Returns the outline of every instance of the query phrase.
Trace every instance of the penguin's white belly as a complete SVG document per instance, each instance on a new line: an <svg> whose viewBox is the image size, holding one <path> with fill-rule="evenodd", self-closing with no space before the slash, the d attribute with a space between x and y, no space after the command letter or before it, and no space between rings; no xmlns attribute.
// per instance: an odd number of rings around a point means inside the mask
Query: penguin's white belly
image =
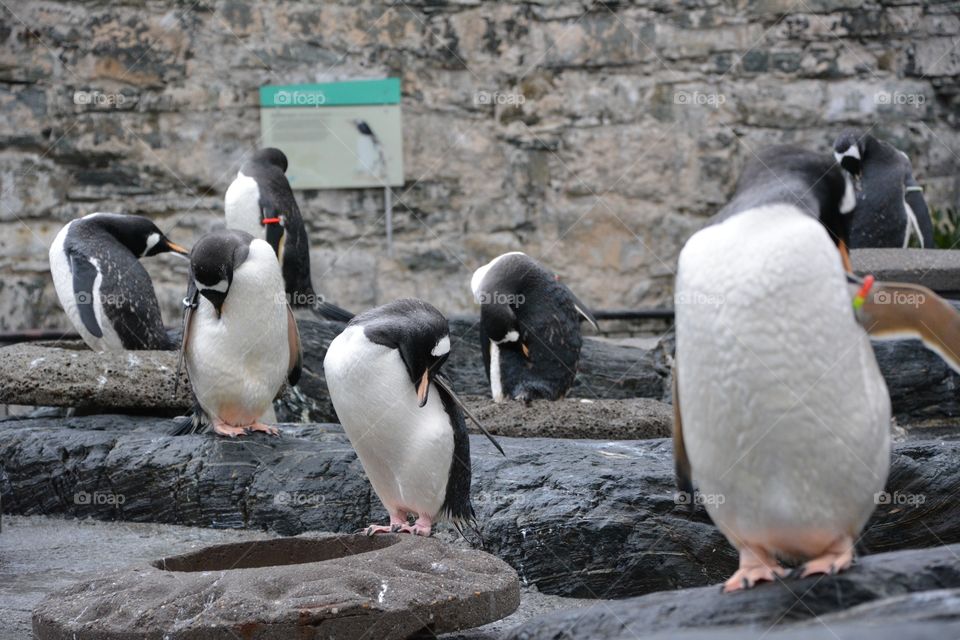
<svg viewBox="0 0 960 640"><path fill-rule="evenodd" d="M250 424L266 412L286 379L289 368L288 324L287 309L283 301L283 281L269 245L255 242L251 245L251 257L236 271L219 320L211 303L201 296L192 321L186 355L189 378L201 407L212 417L216 416L232 425ZM272 269L258 268L252 255L256 250L275 262Z"/></svg>
<svg viewBox="0 0 960 640"><path fill-rule="evenodd" d="M858 533L874 508L875 493L882 490L888 473L890 400L867 336L855 321L839 254L822 225L793 207L782 205L748 211L695 234L681 253L677 281L677 368L684 439L693 475L711 517L737 547L740 540L774 547L786 554L802 555L818 551L791 547L793 535L804 532L805 539Z"/></svg>
<svg viewBox="0 0 960 640"><path fill-rule="evenodd" d="M69 260L66 254L64 246L67 234L74 221L70 221L56 236L49 251L51 273L58 298L68 318L86 344L94 351L124 351L123 343L105 314L101 301L100 288L103 275L98 275L94 282L92 294L92 301L97 322L101 330L102 337L97 337L88 331L81 318L77 303L77 296L73 286L73 276ZM99 264L94 259L93 261L99 272Z"/></svg>
<svg viewBox="0 0 960 640"><path fill-rule="evenodd" d="M225 215L227 228L239 230L249 233L255 238L264 239L266 236L264 228L261 222L260 199L259 187L254 179L238 172L237 178L230 184L225 195Z"/></svg>
<svg viewBox="0 0 960 640"><path fill-rule="evenodd" d="M453 454L453 433L449 418L435 386L431 387L427 404L419 408L414 387L397 350L370 342L365 336L362 327L352 325L330 344L324 363L326 381L339 418L377 494L388 510L409 512L437 517L444 502Z"/></svg>

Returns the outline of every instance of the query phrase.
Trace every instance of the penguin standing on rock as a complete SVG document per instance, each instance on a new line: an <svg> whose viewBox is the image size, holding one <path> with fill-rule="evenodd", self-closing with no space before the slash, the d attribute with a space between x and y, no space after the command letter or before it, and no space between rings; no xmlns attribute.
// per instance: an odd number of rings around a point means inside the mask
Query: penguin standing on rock
<svg viewBox="0 0 960 640"><path fill-rule="evenodd" d="M475 271L471 281L471 288L476 300L481 306L481 348L494 402L500 402L509 397L527 402L539 398L555 400L563 397L574 383L582 341L579 322L584 318L597 329L597 323L592 313L556 276L530 257L519 251L501 255Z"/></svg>
<svg viewBox="0 0 960 640"><path fill-rule="evenodd" d="M282 266L286 292L293 307L312 308L325 318L345 322L352 318L353 314L321 299L313 289L310 267L309 241L301 214L292 190L285 174L288 164L285 154L277 148L265 148L254 153L251 159L244 163L225 195L225 210L227 227L247 232L254 237L265 240L273 249Z"/></svg>
<svg viewBox="0 0 960 640"><path fill-rule="evenodd" d="M856 206L852 217L850 237L851 248L867 248L876 247L907 248L911 237L916 237L921 248L933 248L933 226L921 187L914 178L911 163L907 155L886 142L876 139L871 135L849 131L841 134L834 143L834 156L853 184L856 196Z"/></svg>
<svg viewBox="0 0 960 640"><path fill-rule="evenodd" d="M891 401L868 337L916 335L958 369L960 362L960 316L947 303L923 287L858 281L844 269L854 188L830 157L787 146L766 150L745 168L732 201L706 228L693 235L680 254L676 283L676 353L674 375L674 448L679 489L691 495L696 486L712 520L740 554L740 567L723 587L730 592L788 575L780 560L802 562L798 575L833 574L852 565L855 542L875 506L875 495L884 488L889 466Z"/></svg>
<svg viewBox="0 0 960 640"><path fill-rule="evenodd" d="M152 221L144 217L111 213L94 213L70 222L60 230L49 250L50 267L59 300L69 319L89 347L96 351L143 350L174 350L176 346L165 330L151 278L138 259L166 252L187 255L187 250L169 240Z"/></svg>
<svg viewBox="0 0 960 640"><path fill-rule="evenodd" d="M279 436L279 430L260 421L285 383L296 384L301 373L302 355L297 325L284 293L284 282L279 264L270 244L244 232L227 230L208 234L198 241L191 252L191 280L185 305L181 354L198 404L190 430L196 431L208 421L217 434L234 437L256 430Z"/></svg>
<svg viewBox="0 0 960 640"><path fill-rule="evenodd" d="M471 476L470 445L463 413L476 420L465 408L440 371L451 350L448 320L433 306L417 299L402 299L357 315L330 345L324 360L325 376L333 405L376 493L389 513L390 525L368 527L366 533L405 532L428 537L437 521L450 520L462 534L463 523L476 529L470 497ZM503 448L476 422L501 453ZM414 525L408 524L408 514L417 516Z"/></svg>

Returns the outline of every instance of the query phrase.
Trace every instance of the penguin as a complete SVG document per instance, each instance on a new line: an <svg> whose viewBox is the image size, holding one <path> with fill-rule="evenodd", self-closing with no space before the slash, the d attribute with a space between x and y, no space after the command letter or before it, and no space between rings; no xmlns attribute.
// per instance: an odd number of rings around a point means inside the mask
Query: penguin
<svg viewBox="0 0 960 640"><path fill-rule="evenodd" d="M360 174L368 175L379 178L384 178L386 171L386 162L383 147L376 133L372 130L367 122L361 119L354 119L353 123L358 133L355 153L357 160L355 171Z"/></svg>
<svg viewBox="0 0 960 640"><path fill-rule="evenodd" d="M855 542L875 506L875 495L884 489L890 458L890 398L870 344L870 338L915 335L939 352L953 368L960 369L960 318L950 305L924 288L925 304L890 303L885 298L915 287L859 281L845 270L845 254L853 209L850 182L831 157L788 146L765 150L745 168L731 202L706 227L692 236L680 253L675 287L676 349L673 377L674 449L678 486L687 503L702 503L715 524L740 554L739 568L723 586L727 593L787 576L781 560L801 563L795 575L833 574L852 565Z"/></svg>
<svg viewBox="0 0 960 640"><path fill-rule="evenodd" d="M557 400L565 396L574 383L582 341L579 322L584 319L598 329L597 322L591 311L555 275L533 259L521 252L510 252L497 257L474 272L470 285L475 299L481 306L480 337L484 364L495 403L510 398L527 402L537 399Z"/></svg>
<svg viewBox="0 0 960 640"><path fill-rule="evenodd" d="M112 213L96 212L68 222L58 233L49 250L50 269L60 304L86 344L95 351L150 350L174 350L177 346L164 329L159 306L150 276L139 262L139 258L169 252L186 256L187 250L169 240L152 221L144 217Z"/></svg>
<svg viewBox="0 0 960 640"><path fill-rule="evenodd" d="M369 525L367 535L399 531L428 537L437 522L450 521L462 535L465 524L477 531L470 495L471 480L470 445L463 414L469 415L502 454L504 450L465 407L440 371L451 349L448 321L436 308L418 299L401 299L357 315L331 343L324 358L324 371L332 403L371 483L390 516L389 525ZM415 524L408 524L409 513L416 517Z"/></svg>
<svg viewBox="0 0 960 640"><path fill-rule="evenodd" d="M279 436L278 428L263 423L261 416L270 411L272 402L285 383L296 385L302 370L302 353L297 325L286 297L282 271L273 248L268 242L236 229L208 233L196 243L190 254L190 279L185 307L181 353L197 404L190 430L197 432L209 422L216 434L234 437L256 430Z"/></svg>
<svg viewBox="0 0 960 640"><path fill-rule="evenodd" d="M921 187L914 178L910 158L887 142L876 139L868 133L861 134L852 130L840 133L834 144L834 156L851 180L856 192L856 206L851 223L851 248L887 247L896 248L907 248L912 237L916 237L921 248L933 248L933 225Z"/></svg>
<svg viewBox="0 0 960 640"><path fill-rule="evenodd" d="M225 193L225 211L227 227L243 231L268 242L281 263L287 295L294 308L312 308L326 319L347 322L354 314L322 299L314 292L311 278L309 248L309 241L301 214L292 190L285 174L288 164L285 154L277 148L265 148L257 151L243 165Z"/></svg>

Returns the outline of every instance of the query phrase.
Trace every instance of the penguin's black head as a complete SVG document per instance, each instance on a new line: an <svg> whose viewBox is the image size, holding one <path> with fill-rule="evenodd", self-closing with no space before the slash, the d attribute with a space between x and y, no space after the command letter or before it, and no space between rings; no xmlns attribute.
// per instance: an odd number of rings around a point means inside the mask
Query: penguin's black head
<svg viewBox="0 0 960 640"><path fill-rule="evenodd" d="M418 299L400 299L356 316L349 324L364 327L364 335L372 342L398 350L422 408L427 402L431 382L439 375L441 367L448 357L450 350L449 323L445 316L431 305Z"/></svg>
<svg viewBox="0 0 960 640"><path fill-rule="evenodd" d="M219 317L231 285L235 270L246 260L253 237L245 232L234 230L223 230L209 233L201 238L194 246L190 254L192 276L198 293L211 302Z"/></svg>
<svg viewBox="0 0 960 640"><path fill-rule="evenodd" d="M92 218L94 222L106 230L133 253L139 257L153 256L161 253L170 252L185 256L189 254L188 250L169 240L153 221L141 216L107 213L101 213Z"/></svg>
<svg viewBox="0 0 960 640"><path fill-rule="evenodd" d="M269 147L256 151L253 155L251 161L256 163L267 164L275 166L285 173L288 167L288 161L286 156L280 149Z"/></svg>
<svg viewBox="0 0 960 640"><path fill-rule="evenodd" d="M922 246L932 242L932 227L927 206L920 187L914 178L910 159L897 148L866 133L848 131L841 134L834 143L834 156L853 186L855 197L851 228L851 247L902 246L910 233L915 233L920 237Z"/></svg>

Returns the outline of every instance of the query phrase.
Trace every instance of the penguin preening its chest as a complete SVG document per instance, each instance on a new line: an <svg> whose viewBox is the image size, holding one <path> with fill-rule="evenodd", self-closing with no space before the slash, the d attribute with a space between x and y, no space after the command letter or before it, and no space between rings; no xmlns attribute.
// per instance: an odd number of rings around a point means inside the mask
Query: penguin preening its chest
<svg viewBox="0 0 960 640"><path fill-rule="evenodd" d="M367 533L403 532L429 536L435 523L441 520L450 520L460 530L463 524L473 525L474 514L470 499L471 473L469 440L464 419L465 408L440 372L451 348L448 320L433 306L416 299L402 299L357 315L329 346L324 361L324 371L333 406L377 494L389 513L389 526L369 526ZM416 523L408 525L408 514L416 515ZM501 453L503 449L484 431Z"/></svg>
<svg viewBox="0 0 960 640"><path fill-rule="evenodd" d="M933 246L933 227L928 208L919 185L914 178L909 157L888 143L877 139L868 133L845 132L838 137L834 144L834 156L852 180L856 194L856 206L851 220L850 241L852 248L888 247L895 248L907 248L911 237L917 237L921 248Z"/></svg>
<svg viewBox="0 0 960 640"><path fill-rule="evenodd" d="M50 267L59 300L69 319L89 347L96 351L139 350L171 350L177 348L164 328L151 277L139 262L139 258L169 252L186 255L187 250L171 242L152 221L144 217L111 213L94 213L70 222L60 230L49 250Z"/></svg>
<svg viewBox="0 0 960 640"><path fill-rule="evenodd" d="M555 400L563 397L574 383L582 341L580 329L581 317L597 327L593 314L556 276L530 257L519 251L501 255L475 271L471 280L471 288L476 300L481 306L480 338L485 367L491 387L492 398L497 402L510 398L526 401L541 399Z"/></svg>
<svg viewBox="0 0 960 640"><path fill-rule="evenodd" d="M674 446L679 487L692 494L695 485L711 518L740 554L740 568L724 585L728 592L787 575L780 559L806 561L799 574L835 573L852 563L854 543L875 506L875 495L883 489L889 468L890 399L867 335L917 335L958 368L960 349L960 316L929 290L906 285L857 283L844 270L844 255L851 211L850 183L828 157L789 147L767 150L745 168L731 203L705 228L691 237L680 254L676 283L676 357L674 375ZM885 296L923 290L924 304L885 302ZM935 338L922 326L935 327Z"/></svg>
<svg viewBox="0 0 960 640"><path fill-rule="evenodd" d="M302 356L297 326L284 293L284 282L279 264L270 244L244 232L228 230L208 234L198 241L191 252L191 279L187 296L181 353L201 415L195 416L195 428L202 417L207 418L216 433L232 437L259 430L278 436L279 430L260 421L285 383L296 384L301 370Z"/></svg>
<svg viewBox="0 0 960 640"><path fill-rule="evenodd" d="M286 292L292 306L311 308L327 319L347 322L353 314L322 299L313 289L310 266L309 241L301 214L292 190L285 174L288 164L286 156L277 148L266 148L257 151L241 168L225 194L225 209L227 228L244 231L269 243L281 263Z"/></svg>

